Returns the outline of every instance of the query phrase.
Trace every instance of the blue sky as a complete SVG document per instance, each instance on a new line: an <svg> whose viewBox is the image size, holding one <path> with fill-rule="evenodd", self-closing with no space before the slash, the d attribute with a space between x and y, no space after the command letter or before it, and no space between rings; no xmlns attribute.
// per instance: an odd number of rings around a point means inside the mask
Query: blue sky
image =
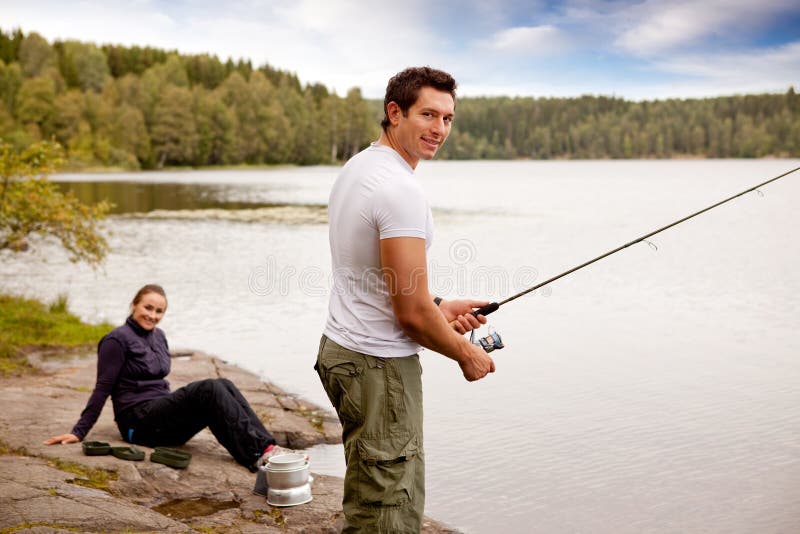
<svg viewBox="0 0 800 534"><path fill-rule="evenodd" d="M342 94L352 87L360 87L366 97L381 98L388 77L407 66L425 64L448 70L458 79L460 95L567 96L602 94L634 99L683 98L763 92L785 92L791 84L800 90L800 3L796 0L605 0L531 1L509 0L410 0L396 1L274 0L188 1L184 0L18 1L0 0L0 27L7 31L20 26L26 33L35 31L50 39L77 39L90 42L147 45L190 53L207 52L221 57L245 58L295 72L304 83L320 82Z"/></svg>

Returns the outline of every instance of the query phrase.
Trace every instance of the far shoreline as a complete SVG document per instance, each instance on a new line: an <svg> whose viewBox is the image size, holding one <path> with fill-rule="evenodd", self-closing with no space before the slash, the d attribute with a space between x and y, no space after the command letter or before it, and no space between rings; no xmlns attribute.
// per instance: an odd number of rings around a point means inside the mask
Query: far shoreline
<svg viewBox="0 0 800 534"><path fill-rule="evenodd" d="M121 167L85 166L72 166L66 165L57 172L49 176L54 177L59 175L80 174L147 174L170 173L201 171L265 171L287 169L297 169L321 167L340 167L346 162L340 161L335 163L324 163L309 165L293 163L267 164L246 164L191 166L166 166L162 168L146 169L132 169ZM758 157L737 157L719 158L697 155L678 155L673 157L607 158L570 158L566 157L540 158L528 158L524 157L495 159L434 159L435 162L590 162L665 161L759 161L798 160L800 156L786 155L769 155Z"/></svg>

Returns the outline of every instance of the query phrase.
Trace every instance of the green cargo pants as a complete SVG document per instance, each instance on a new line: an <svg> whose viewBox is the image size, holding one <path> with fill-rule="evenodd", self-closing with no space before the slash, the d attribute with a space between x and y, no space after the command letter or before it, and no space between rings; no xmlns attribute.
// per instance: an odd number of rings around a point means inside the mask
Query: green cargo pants
<svg viewBox="0 0 800 534"><path fill-rule="evenodd" d="M336 410L342 425L346 465L343 504L345 519L343 533L419 533L424 515L424 455L422 443L423 429L421 369L418 355L396 358L380 358L353 351L343 347L323 335L320 344L316 368L326 392Z"/></svg>

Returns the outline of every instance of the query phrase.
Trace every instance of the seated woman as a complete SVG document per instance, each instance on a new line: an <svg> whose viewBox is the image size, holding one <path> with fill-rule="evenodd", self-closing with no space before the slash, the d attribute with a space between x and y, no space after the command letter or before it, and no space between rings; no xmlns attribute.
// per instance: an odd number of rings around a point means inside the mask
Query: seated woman
<svg viewBox="0 0 800 534"><path fill-rule="evenodd" d="M132 302L132 312L124 324L103 337L98 346L98 365L96 385L79 420L70 433L50 438L43 443L48 444L80 442L94 425L109 395L112 397L115 420L124 441L150 447L182 445L207 426L238 463L254 471L270 456L278 451L275 439L265 428L236 386L227 379L209 379L193 382L171 393L165 376L170 372L171 361L166 337L161 329L156 328L167 308L166 294L160 286L152 284L140 288Z"/></svg>

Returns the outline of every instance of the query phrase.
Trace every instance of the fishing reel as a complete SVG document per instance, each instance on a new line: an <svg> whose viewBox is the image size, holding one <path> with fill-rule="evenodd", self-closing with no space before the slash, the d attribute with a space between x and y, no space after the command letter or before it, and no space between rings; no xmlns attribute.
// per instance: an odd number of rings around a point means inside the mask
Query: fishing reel
<svg viewBox="0 0 800 534"><path fill-rule="evenodd" d="M504 344L498 332L496 332L492 326L488 326L488 335L475 339L475 334L476 330L472 330L470 334L470 343L481 346L485 352L489 353L495 350L504 348Z"/></svg>

